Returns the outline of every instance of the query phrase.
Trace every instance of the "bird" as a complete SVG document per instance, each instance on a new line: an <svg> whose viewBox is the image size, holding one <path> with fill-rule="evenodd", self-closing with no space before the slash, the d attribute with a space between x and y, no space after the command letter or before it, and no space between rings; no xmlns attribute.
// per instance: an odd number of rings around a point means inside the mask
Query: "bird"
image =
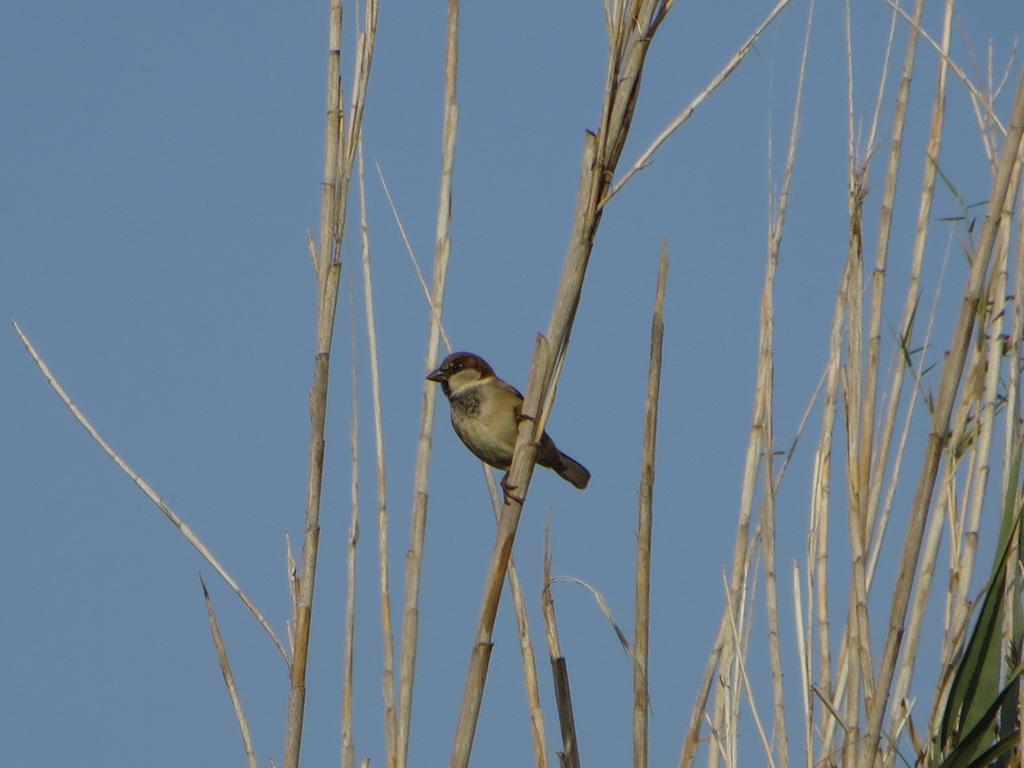
<svg viewBox="0 0 1024 768"><path fill-rule="evenodd" d="M468 449L485 464L507 472L502 482L507 495L509 490L507 482L522 413L524 397L516 388L499 378L489 364L478 355L467 352L453 352L436 369L427 374L426 379L439 384L450 405L451 423L457 435ZM581 464L559 450L545 431L538 442L537 464L551 469L578 489L586 489L591 473Z"/></svg>

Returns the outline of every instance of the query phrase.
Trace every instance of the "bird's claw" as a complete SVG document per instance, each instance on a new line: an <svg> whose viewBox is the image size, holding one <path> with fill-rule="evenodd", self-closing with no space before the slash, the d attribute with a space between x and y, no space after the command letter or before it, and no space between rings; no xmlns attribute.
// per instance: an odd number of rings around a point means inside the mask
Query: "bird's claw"
<svg viewBox="0 0 1024 768"><path fill-rule="evenodd" d="M521 506L523 505L523 498L513 494L513 491L517 489L517 486L511 485L509 482L509 476L507 473L502 479L500 484L502 488L505 502L507 504L509 500L515 501L517 503Z"/></svg>

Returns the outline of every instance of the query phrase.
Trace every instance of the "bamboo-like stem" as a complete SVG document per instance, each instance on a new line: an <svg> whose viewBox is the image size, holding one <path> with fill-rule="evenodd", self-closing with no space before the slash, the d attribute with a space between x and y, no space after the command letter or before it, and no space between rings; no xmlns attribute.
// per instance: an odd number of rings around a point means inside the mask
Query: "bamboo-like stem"
<svg viewBox="0 0 1024 768"><path fill-rule="evenodd" d="M779 195L777 212L770 224L768 258L761 308L761 326L762 332L759 368L765 379L759 389L763 396L761 441L764 484L761 524L765 571L765 591L770 663L772 672L774 715L773 739L778 753L778 766L788 768L790 761L788 735L786 726L777 588L776 560L775 556L776 484L774 465L774 287L795 164L799 133L802 99L815 5L813 0L809 6L782 187Z"/></svg>
<svg viewBox="0 0 1024 768"><path fill-rule="evenodd" d="M423 401L415 467L410 546L406 556L406 565L399 689L399 707L396 738L396 767L403 768L407 765L419 622L419 595L428 502L427 489L436 396L433 383L424 380ZM439 190L432 291L429 303L431 319L425 362L424 374L435 367L441 335L441 319L451 242L449 233L452 207L452 188L458 120L457 89L459 0L448 0L448 12L441 178Z"/></svg>
<svg viewBox="0 0 1024 768"><path fill-rule="evenodd" d="M650 580L656 445L664 331L664 303L668 266L667 244L663 241L661 251L651 332L650 354L645 409L645 420L639 493L635 592L635 621L633 651L635 660L633 686L634 691L633 714L633 768L646 768L648 763L648 690L650 611Z"/></svg>
<svg viewBox="0 0 1024 768"><path fill-rule="evenodd" d="M516 615L518 634L523 665L524 679L536 760L539 767L546 768L548 761L543 710L541 704L533 643L530 634L526 603L513 557L509 560L509 583ZM386 198L428 304L431 305L431 295L418 261L406 234L405 229L381 168L378 163L377 171ZM501 508L501 499L491 472L486 465L481 463L496 519L500 518ZM448 352L453 349L437 308L431 306L431 315L438 321L441 338Z"/></svg>
<svg viewBox="0 0 1024 768"><path fill-rule="evenodd" d="M720 628L705 666L704 674L691 713L681 752L679 764L680 768L691 768L696 757L696 753L700 742L700 730L711 691L712 686L716 678L715 673L719 666L724 638L726 612L724 612Z"/></svg>
<svg viewBox="0 0 1024 768"><path fill-rule="evenodd" d="M537 442L531 433L528 442L523 439L527 430L521 428L512 465L509 472L510 484L516 493L507 495L499 522L496 542L486 580L486 587L466 684L451 760L451 766L467 767L477 722L491 649L494 622L516 529L522 509L522 500L528 488L530 474L524 471L524 464L531 472L536 458ZM536 379L540 369L534 369L532 373L522 411L524 424L542 421L537 415L541 390ZM538 335L534 359L539 356L547 358L549 354L545 338Z"/></svg>
<svg viewBox="0 0 1024 768"><path fill-rule="evenodd" d="M292 617L297 616L298 594L298 580L297 567L293 551L291 539L290 535L286 531L285 535L286 553L286 575L290 600ZM289 646L290 651L294 651L294 618L290 618L286 622Z"/></svg>
<svg viewBox="0 0 1024 768"><path fill-rule="evenodd" d="M1020 148L1024 125L1024 76L1019 82L1011 114L1011 120L989 197L987 214L976 251L972 258L970 272L949 353L944 362L923 469L910 511L904 547L894 591L885 646L880 660L877 691L868 708L864 745L858 761L859 768L871 768L875 761L892 680L901 643L911 587L918 562L922 537L931 501L940 458L946 443L951 413L963 373L964 364L976 317L983 307L987 292L985 285L1000 216L1008 191L1012 167Z"/></svg>
<svg viewBox="0 0 1024 768"><path fill-rule="evenodd" d="M843 748L852 747L850 735L860 726L855 723L847 723L844 717L839 717L834 703L843 699L852 666L848 661L850 652L851 628L848 624L841 638L836 677L831 694L822 689L816 690L831 716L824 721L822 739L823 749L821 760L832 759L831 748L835 727L839 726L846 735ZM921 354L914 376L914 386L905 414L901 437L892 472L892 477L879 527L887 518L891 510L902 458L909 435L910 425L925 366L926 356ZM929 348L934 322L942 289L945 261L939 278L922 343L924 349ZM875 546L866 575L869 593L880 553L881 537L881 532L876 534ZM844 299L837 303L837 308L842 309Z"/></svg>
<svg viewBox="0 0 1024 768"><path fill-rule="evenodd" d="M1003 471L1004 477L1009 476L1012 447L1020 443L1022 436L1021 409L1021 388L1020 381L1022 352L1021 345L1024 338L1024 196L1018 196L1017 230L1014 271L1015 275L1014 294L1017 298L1013 303L1013 316L1011 330L1007 343L1011 363L1008 376L1005 440L1004 454L1006 458Z"/></svg>
<svg viewBox="0 0 1024 768"><path fill-rule="evenodd" d="M735 655L735 661L739 675L733 675L732 679L739 681L746 696L751 713L769 768L775 768L775 762L773 758L771 746L763 726L754 697L747 670L746 655L742 650L744 643L741 639L740 629L735 622L736 615L740 612L736 608L729 604L726 615L729 620L733 643L740 649ZM728 582L723 579L723 583L727 602L731 602L733 596ZM735 768L738 764L734 758L728 763ZM735 733L731 741L735 742Z"/></svg>
<svg viewBox="0 0 1024 768"><path fill-rule="evenodd" d="M941 151L945 110L945 98L948 68L944 57L939 71L926 155L929 160L925 165L922 189L910 262L910 274L899 331L899 341L905 349L910 347L920 297L920 281L933 201L938 160ZM895 365L888 393L888 407L883 422L883 428L875 463L881 473L887 464L900 403L903 383L909 365ZM880 477L870 488L869 508L874 527L875 545L871 561L876 560L885 528L884 522L876 523L876 513L883 484ZM953 2L949 0L946 5L947 24L944 28L943 39L944 50L948 50L949 40L948 21L951 17ZM893 477L898 475L894 468Z"/></svg>
<svg viewBox="0 0 1024 768"><path fill-rule="evenodd" d="M343 655L343 681L341 718L342 768L354 768L354 747L352 727L354 677L356 603L356 584L357 574L356 563L357 547L360 533L359 512L359 393L357 357L357 328L354 292L350 281L349 288L351 311L351 347L352 394L350 443L351 455L351 481L350 485L351 513L346 555L347 575L344 648ZM363 195L361 195L361 224L365 218L365 208Z"/></svg>
<svg viewBox="0 0 1024 768"><path fill-rule="evenodd" d="M17 322L12 321L12 325L29 354L46 380L74 417L96 443L156 506L228 585L267 633L284 660L286 665L289 661L288 653L269 623L253 602L205 544L159 495L152 486L121 457L102 436L69 396Z"/></svg>
<svg viewBox="0 0 1024 768"><path fill-rule="evenodd" d="M810 623L805 624L804 602L800 584L800 567L795 561L792 565L792 587L794 603L794 631L797 644L797 654L800 672L800 689L804 720L803 724L804 756L805 765L809 766L813 765L813 744L812 729L814 725L811 694L812 666L810 654Z"/></svg>
<svg viewBox="0 0 1024 768"><path fill-rule="evenodd" d="M881 340L881 323L896 187L899 174L907 112L918 39L917 31L923 11L924 0L917 0L914 13L915 24L908 36L900 85L897 95L889 157L879 217L879 227L875 265L872 275L871 305L868 334L867 368L863 385L865 389L859 435L860 453L857 457L859 517L862 525L861 536L866 550L873 528L881 484L881 478L875 476L884 471L887 446L883 445L877 451L873 470L872 453L876 448L875 439L876 408ZM860 573L857 578L858 599L867 595L867 576ZM861 605L862 615L859 619L863 629L867 630L867 611L865 605Z"/></svg>
<svg viewBox="0 0 1024 768"><path fill-rule="evenodd" d="M817 630L820 678L826 689L822 698L829 700L832 695L832 669L830 615L828 597L828 548L831 502L831 472L835 422L837 414L842 331L843 299L849 264L842 273L840 288L834 308L828 348L829 354L825 374L825 393L823 402L821 431L813 462L814 469L812 478L810 520L808 536L808 578L814 592L808 597L814 604L814 624ZM838 720L825 715L822 725L822 752L827 755L832 751L831 729Z"/></svg>
<svg viewBox="0 0 1024 768"><path fill-rule="evenodd" d="M370 361L372 399L373 403L377 489L377 509L379 582L383 663L382 677L386 746L386 765L391 768L396 765L396 724L394 676L394 647L390 590L388 530L387 490L380 375L368 228L366 204L363 147L361 142L358 152L358 177L360 201L360 219L364 300Z"/></svg>
<svg viewBox="0 0 1024 768"><path fill-rule="evenodd" d="M467 768L480 709L489 660L493 627L509 558L536 459L536 443L543 430L553 404L558 379L579 301L587 266L602 213L601 200L605 197L624 145L639 94L643 66L652 38L671 7L671 0L639 0L633 4L618 3L609 28L610 48L599 133L586 136L580 185L572 234L546 339L539 337L534 353L522 413L527 417L521 421L509 474L509 484L516 490L505 502L484 589L484 596L451 758L451 768Z"/></svg>
<svg viewBox="0 0 1024 768"><path fill-rule="evenodd" d="M859 163L854 114L854 81L852 31L849 0L844 3L847 58L847 132L848 151L847 166L848 223L847 268L843 299L847 322L847 364L843 372L847 430L847 484L849 497L847 515L852 574L848 604L846 634L851 652L846 656L849 686L843 708L844 719L852 728L843 745L842 768L851 768L856 758L861 685L867 698L872 687L873 668L870 657L870 639L866 607L866 523L862 515L860 475L856 462L860 454L860 425L863 397L863 208L867 192L869 165Z"/></svg>
<svg viewBox="0 0 1024 768"><path fill-rule="evenodd" d="M580 768L579 749L566 662L560 647L555 610L551 586L553 582L552 571L552 558L550 548L550 537L551 517L549 513L544 532L544 576L541 597L542 612L545 620L545 636L548 646L563 748L559 755L562 768Z"/></svg>
<svg viewBox="0 0 1024 768"><path fill-rule="evenodd" d="M995 426L999 379L1003 354L1003 329L1009 302L1006 293L1013 202L1009 194L1000 215L999 235L996 247L997 254L990 284L982 349L976 348L977 360L975 364L977 387L973 388L976 401L976 434L973 442L975 463L970 507L962 535L963 549L958 567L960 574L959 589L954 599L953 627L965 619L970 607L968 592L974 569L974 562L979 536L980 520L988 483L992 439ZM1011 176L1010 189L1016 189L1019 180L1021 164L1018 159Z"/></svg>
<svg viewBox="0 0 1024 768"><path fill-rule="evenodd" d="M349 186L355 153L359 140L376 35L378 0L368 0L365 8L363 29L357 37L350 118L346 127L340 63L341 29L341 0L330 0L326 127L319 241L317 259L318 295L313 381L310 393L310 439L306 510L299 576L298 603L295 617L294 650L285 731L284 768L298 768L305 701L305 685L319 540L319 517L322 486L330 361L341 272L340 251L345 228Z"/></svg>
<svg viewBox="0 0 1024 768"><path fill-rule="evenodd" d="M305 700L305 682L319 537L319 516L325 443L324 439L330 355L341 270L339 261L341 228L339 220L345 210L338 200L340 181L339 166L342 153L344 120L340 70L341 16L341 0L330 0L326 128L319 240L317 258L318 300L313 382L310 394L311 431L303 544L300 557L298 597L294 623L293 657L285 731L284 768L298 768Z"/></svg>
<svg viewBox="0 0 1024 768"><path fill-rule="evenodd" d="M534 648L530 632L525 598L513 555L509 557L508 579L516 617L527 699L536 763L539 768L547 768L548 762L545 723L541 704ZM486 465L481 464L488 489L496 521L500 521L502 503L498 488L491 471Z"/></svg>
<svg viewBox="0 0 1024 768"><path fill-rule="evenodd" d="M200 572L199 577L206 607L213 640L223 678L230 697L239 727L246 756L248 768L255 768L258 764L247 719L242 705L228 657L226 648L213 605L203 577Z"/></svg>
<svg viewBox="0 0 1024 768"><path fill-rule="evenodd" d="M719 669L732 671L731 680L736 681L735 673L742 661L733 656L740 651L738 639L731 643L726 640L731 625L741 626L742 619L727 612L741 609L744 602L737 597L745 591L751 542L750 528L759 467L764 461L765 493L763 542L765 550L769 609L769 637L773 674L773 694L777 702L782 696L781 650L779 646L774 553L774 471L771 459L773 449L771 430L772 331L773 323L772 297L774 289L774 280L794 165L798 131L800 98L804 76L813 8L813 3L810 8L797 97L791 129L783 189L780 195L777 216L772 222L768 259L761 304L761 333L752 424L746 452L731 573L728 584L727 611L722 617L715 647L720 649ZM716 692L711 728L721 730L738 717L739 698L733 698L731 707L728 700L732 694L731 686L720 686ZM788 764L788 741L783 708L776 704L775 737L784 764ZM681 762L684 766L692 761L695 744L691 730ZM709 759L709 766L717 765L719 754L712 749ZM735 739L727 739L731 750L735 750Z"/></svg>

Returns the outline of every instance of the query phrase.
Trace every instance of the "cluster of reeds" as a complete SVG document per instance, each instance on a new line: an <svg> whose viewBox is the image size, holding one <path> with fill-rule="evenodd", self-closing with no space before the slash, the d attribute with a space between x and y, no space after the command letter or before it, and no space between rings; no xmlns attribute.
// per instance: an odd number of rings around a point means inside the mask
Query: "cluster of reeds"
<svg viewBox="0 0 1024 768"><path fill-rule="evenodd" d="M1019 186L1024 150L1024 78L991 78L979 88L949 56L955 3L946 0L941 34L932 39L921 28L923 0L909 12L893 5L893 22L909 29L888 137L880 136L885 90L881 88L866 140L859 143L850 102L847 253L831 321L829 356L818 391L820 408L808 410L800 434L811 434L811 410L821 416L814 450L806 561L793 564L789 583L797 610L793 627L780 619L775 502L791 456L778 453L773 414L775 283L799 138L803 66L793 112L783 180L773 204L761 305L758 370L733 558L725 577L724 606L681 748L680 767L690 766L704 753L708 765L891 766L895 764L957 766L1007 765L1022 759L1019 751L1021 607L1021 342L1024 326L1024 219ZM425 381L396 671L381 393L360 135L376 36L377 0L367 0L360 18L350 96L346 103L341 70L341 3L331 0L324 180L319 238L308 242L318 285L316 350L310 399L311 429L307 506L299 560L290 562L293 611L286 644L193 532L98 434L62 389L19 328L18 332L49 381L80 421L244 601L278 648L290 673L283 765L299 766L318 545L328 387L351 180L358 180L362 245L361 270L370 354L378 501L376 518L386 735L382 758L390 768L420 762L409 751L435 392ZM606 207L663 144L735 70L790 0L781 0L712 81L667 127L629 169L618 168L641 90L646 56L674 2L670 0L608 0L608 57L600 121L585 141L571 238L550 323L536 344L510 482L517 492L502 498L490 484L498 525L451 756L451 766L468 766L487 677L495 619L506 579L517 618L537 766L579 764L568 668L559 642L549 578L541 598L561 739L557 759L550 755L526 604L511 552L536 457L536 440L551 414L593 245ZM936 340L921 285L942 157L946 93L953 78L970 94L993 174L986 210L964 246L969 264L950 338ZM647 766L649 601L656 440L668 248L662 253L653 312L638 523L634 637L627 644L634 665L633 766ZM922 45L939 54L924 175L920 181L916 228L893 346L898 362L887 373L883 362L883 303L888 285L895 191L899 179L910 89ZM423 370L434 368L447 337L442 325L458 110L456 95L459 3L449 0L443 152L433 272L429 286L421 275L432 318ZM360 527L354 465L342 727L343 766L357 760L352 732L356 556ZM922 634L942 633L942 662L933 698L915 705L911 691ZM748 678L755 615L761 594L772 687L770 701L758 697ZM904 515L902 551L885 584L878 565L899 489L915 489ZM985 568L976 560L985 498L997 499L1004 513L993 563ZM249 765L258 764L211 602L204 586L214 640L239 721ZM925 609L937 593L946 601L941 627L925 624ZM754 724L762 751L753 755L739 737L744 717ZM915 477L904 469L908 447L924 443L922 467ZM875 147L889 149L883 180L870 178ZM797 648L800 669L784 683L784 646ZM864 219L870 205L880 210L876 240L866 241ZM912 431L910 415L924 411L931 424L926 440ZM1000 89L1017 91L1006 117L993 108ZM802 711L786 710L786 685L799 690ZM843 527L849 551L835 550L836 527ZM835 602L835 583L848 584L846 604ZM814 3L806 21L810 43Z"/></svg>

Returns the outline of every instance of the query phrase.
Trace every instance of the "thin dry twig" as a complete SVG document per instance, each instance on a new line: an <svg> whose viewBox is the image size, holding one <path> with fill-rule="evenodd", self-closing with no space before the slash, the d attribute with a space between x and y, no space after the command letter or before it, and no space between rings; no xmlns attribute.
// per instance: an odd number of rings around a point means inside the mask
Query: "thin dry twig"
<svg viewBox="0 0 1024 768"><path fill-rule="evenodd" d="M12 325L30 355L51 387L76 419L99 446L136 485L162 512L187 540L231 588L268 634L287 666L289 660L288 653L270 625L256 606L203 542L157 493L107 442L68 395L17 322L12 321Z"/></svg>
<svg viewBox="0 0 1024 768"><path fill-rule="evenodd" d="M626 184L634 175L648 166L653 156L674 132L684 124L713 92L719 88L738 67L746 57L755 47L756 41L769 25L778 17L791 0L780 0L777 4L726 64L693 100L662 131L622 177L614 184L601 202L601 207L608 203Z"/></svg>
<svg viewBox="0 0 1024 768"><path fill-rule="evenodd" d="M561 651L557 628L556 616L551 586L554 580L552 576L552 558L550 548L550 533L552 518L550 511L544 529L544 577L541 598L542 610L545 622L545 635L548 646L563 748L559 756L563 768L579 768L579 748L566 661Z"/></svg>
<svg viewBox="0 0 1024 768"><path fill-rule="evenodd" d="M378 343L377 338L365 189L363 147L360 143L358 155L358 178L360 201L360 220L364 300L370 361L371 389L373 403L377 492L377 508L379 583L383 661L382 678L386 740L386 765L391 768L397 764L397 726L395 706L393 621L391 605L389 565L390 558L388 541L389 521L387 505L387 485Z"/></svg>
<svg viewBox="0 0 1024 768"><path fill-rule="evenodd" d="M964 71L948 54L948 49L945 49L928 34L926 30L893 0L882 0L912 26L915 30L933 49L948 67L960 79L991 121L997 128L1001 135L1005 136L1007 132L1005 127L994 110L989 100L973 83Z"/></svg>
<svg viewBox="0 0 1024 768"><path fill-rule="evenodd" d="M349 294L351 313L351 357L352 391L350 445L351 453L351 481L350 485L351 513L346 555L347 573L344 650L343 655L343 679L341 725L342 747L342 768L354 768L355 754L352 729L354 674L356 608L356 556L360 531L359 520L359 395L356 335L358 329L353 287L349 282ZM365 206L360 213L365 214Z"/></svg>
<svg viewBox="0 0 1024 768"><path fill-rule="evenodd" d="M228 657L226 648L213 605L203 577L200 572L199 577L203 593L213 640L218 657L220 667L237 719L249 768L255 768L258 764L247 719L242 705Z"/></svg>
<svg viewBox="0 0 1024 768"><path fill-rule="evenodd" d="M380 164L376 163L376 168L380 182L405 248L414 268L418 280L432 314L432 320L438 324L442 339L448 351L452 352L452 345L444 327L441 316L440 308L434 306L431 296L431 292L425 280L421 267L409 240L395 203L389 189Z"/></svg>

